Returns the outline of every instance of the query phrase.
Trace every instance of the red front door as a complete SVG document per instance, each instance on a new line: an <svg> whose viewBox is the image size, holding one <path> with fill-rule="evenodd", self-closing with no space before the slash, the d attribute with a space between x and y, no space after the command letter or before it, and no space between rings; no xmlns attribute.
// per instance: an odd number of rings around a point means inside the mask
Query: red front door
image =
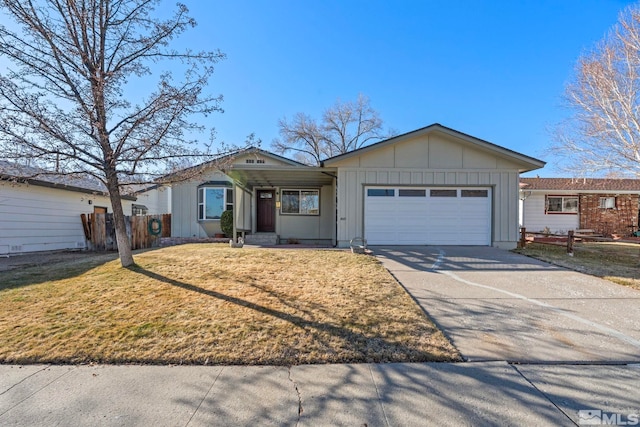
<svg viewBox="0 0 640 427"><path fill-rule="evenodd" d="M275 232L275 190L258 190L257 195L257 232Z"/></svg>

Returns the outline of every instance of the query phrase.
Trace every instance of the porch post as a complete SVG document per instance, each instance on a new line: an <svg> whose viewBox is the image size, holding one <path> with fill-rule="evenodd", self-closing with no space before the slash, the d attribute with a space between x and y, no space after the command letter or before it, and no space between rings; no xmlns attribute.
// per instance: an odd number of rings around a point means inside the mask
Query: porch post
<svg viewBox="0 0 640 427"><path fill-rule="evenodd" d="M236 184L235 179L233 182L233 196L234 200L233 211L233 220L232 222L233 226L232 243L236 243L237 229L237 219L239 208L240 208L237 195L238 187Z"/></svg>

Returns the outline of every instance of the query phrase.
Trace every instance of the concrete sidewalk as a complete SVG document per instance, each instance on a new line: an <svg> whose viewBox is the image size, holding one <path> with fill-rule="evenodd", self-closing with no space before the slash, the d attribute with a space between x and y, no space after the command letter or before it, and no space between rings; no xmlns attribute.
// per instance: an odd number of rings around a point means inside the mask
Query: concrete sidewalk
<svg viewBox="0 0 640 427"><path fill-rule="evenodd" d="M213 425L234 426L276 425L281 426L364 426L471 425L573 425L579 421L579 410L600 410L626 417L640 411L638 384L640 366L565 366L511 365L504 362L461 363L309 365L292 367L110 366L18 366L0 365L0 426L209 426Z"/></svg>

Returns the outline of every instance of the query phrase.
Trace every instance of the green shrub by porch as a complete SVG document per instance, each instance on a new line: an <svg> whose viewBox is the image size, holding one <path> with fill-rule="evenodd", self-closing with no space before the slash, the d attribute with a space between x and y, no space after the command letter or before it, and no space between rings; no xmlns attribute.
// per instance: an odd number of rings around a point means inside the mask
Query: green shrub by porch
<svg viewBox="0 0 640 427"><path fill-rule="evenodd" d="M233 210L225 210L221 215L220 220L220 224L222 232L224 233L226 237L232 237L233 231Z"/></svg>

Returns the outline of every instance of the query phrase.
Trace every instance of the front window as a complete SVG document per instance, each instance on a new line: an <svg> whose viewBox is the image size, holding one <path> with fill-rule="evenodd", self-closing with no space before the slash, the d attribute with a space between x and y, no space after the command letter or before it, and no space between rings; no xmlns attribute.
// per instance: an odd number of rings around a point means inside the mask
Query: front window
<svg viewBox="0 0 640 427"><path fill-rule="evenodd" d="M224 210L233 210L233 191L231 188L219 187L200 187L198 190L198 220L219 220Z"/></svg>
<svg viewBox="0 0 640 427"><path fill-rule="evenodd" d="M599 207L602 209L615 209L616 205L616 198L614 197L600 197L599 202Z"/></svg>
<svg viewBox="0 0 640 427"><path fill-rule="evenodd" d="M282 190L281 214L314 215L319 215L319 190Z"/></svg>
<svg viewBox="0 0 640 427"><path fill-rule="evenodd" d="M578 196L547 196L546 213L551 214L578 214Z"/></svg>
<svg viewBox="0 0 640 427"><path fill-rule="evenodd" d="M138 216L147 215L148 211L147 207L143 205L133 204L132 207L132 215L134 216Z"/></svg>

